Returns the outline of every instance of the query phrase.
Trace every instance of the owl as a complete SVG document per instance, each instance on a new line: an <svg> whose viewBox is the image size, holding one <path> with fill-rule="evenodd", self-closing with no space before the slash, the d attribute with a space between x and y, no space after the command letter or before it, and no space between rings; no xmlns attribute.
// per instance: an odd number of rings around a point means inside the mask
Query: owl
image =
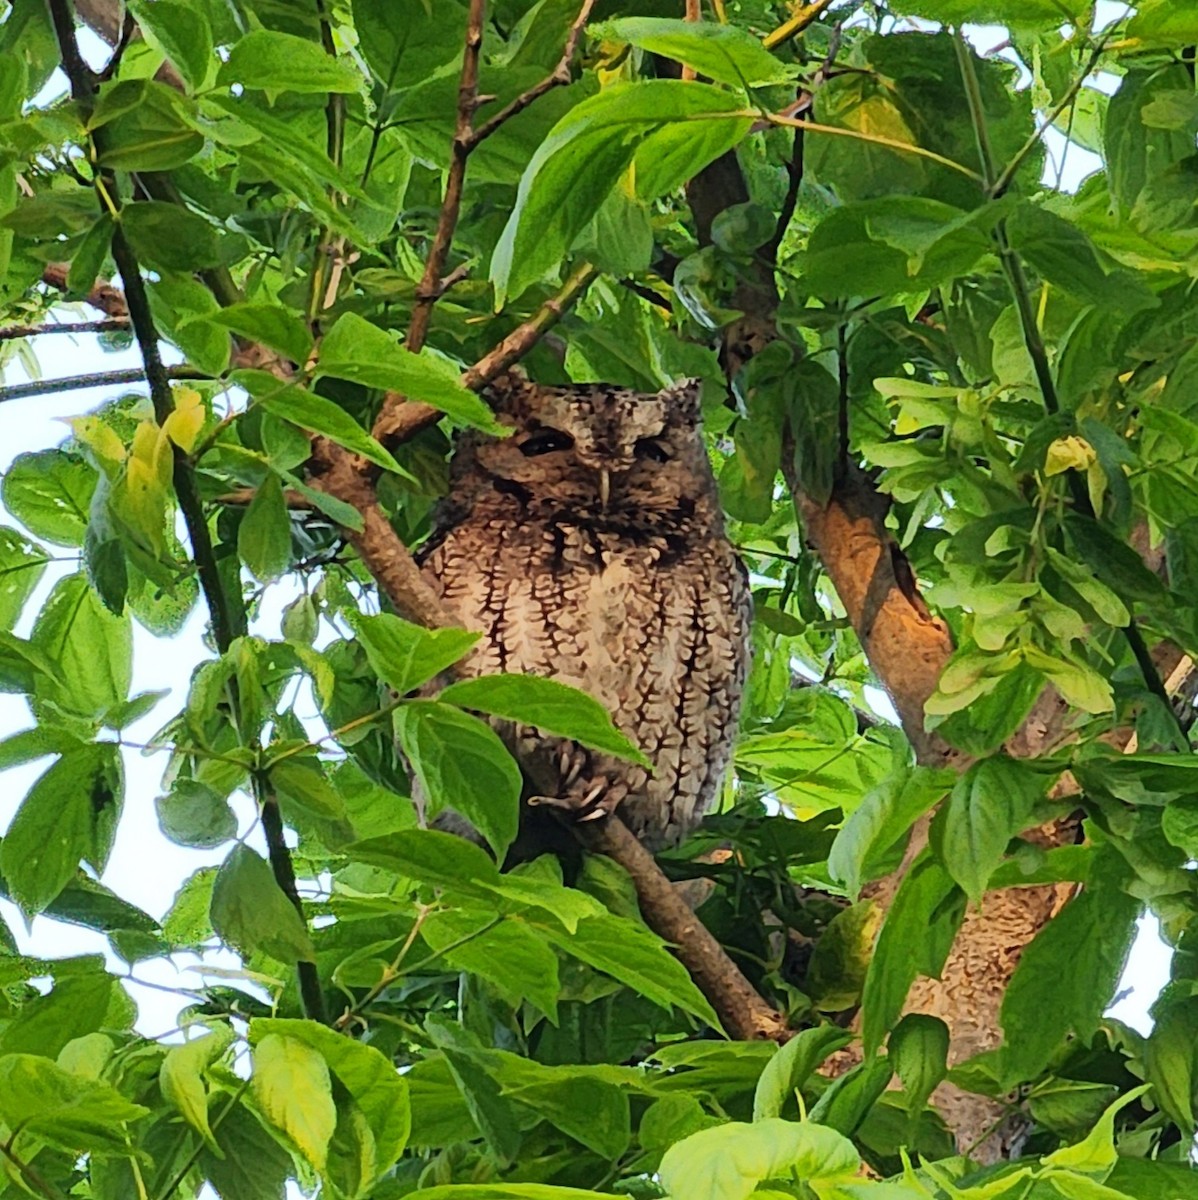
<svg viewBox="0 0 1198 1200"><path fill-rule="evenodd" d="M746 573L725 535L713 474L699 428L699 386L689 385L647 395L608 385L541 386L509 374L494 384L488 394L500 422L514 430L506 439L471 433L461 436L452 459L449 492L436 514L421 567L449 614L482 635L466 665L470 673L518 672L548 677L590 692L653 764L652 770L523 728L516 733L516 757L549 746L560 783L556 795L533 798L573 811L578 819L601 818L616 810L645 845L655 850L676 844L692 830L712 803L728 765L748 663L751 604Z"/></svg>

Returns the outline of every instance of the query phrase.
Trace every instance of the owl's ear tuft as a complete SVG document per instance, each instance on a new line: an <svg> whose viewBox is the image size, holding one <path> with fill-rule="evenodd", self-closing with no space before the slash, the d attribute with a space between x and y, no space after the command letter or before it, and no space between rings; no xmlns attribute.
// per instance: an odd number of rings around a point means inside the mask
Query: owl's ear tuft
<svg viewBox="0 0 1198 1200"><path fill-rule="evenodd" d="M700 418L700 401L702 390L702 381L696 378L688 379L665 390L658 395L667 404L672 418L681 422L697 425Z"/></svg>
<svg viewBox="0 0 1198 1200"><path fill-rule="evenodd" d="M488 384L483 394L488 403L495 412L516 415L526 407L529 398L537 389L518 368L511 367Z"/></svg>

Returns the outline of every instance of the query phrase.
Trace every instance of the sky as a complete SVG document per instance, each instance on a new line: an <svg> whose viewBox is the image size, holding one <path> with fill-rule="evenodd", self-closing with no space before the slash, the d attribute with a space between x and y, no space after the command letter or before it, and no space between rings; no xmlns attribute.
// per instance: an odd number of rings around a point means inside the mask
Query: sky
<svg viewBox="0 0 1198 1200"><path fill-rule="evenodd" d="M103 881L122 897L161 918L182 882L199 867L220 864L229 846L203 852L174 845L159 832L154 806L166 757L125 750L126 807ZM143 742L183 706L191 668L211 654L200 642L205 618L199 605L184 629L172 640L157 639L135 625L133 694L156 689L169 692L150 714L125 732L129 741ZM74 391L0 405L0 471L6 470L18 454L59 444L70 432L62 422L136 388L125 387ZM185 997L169 989L195 987L201 980L197 956L181 955L138 964L126 987L138 1005L137 1030L150 1037L174 1032ZM1168 977L1169 951L1157 934L1155 920L1145 917L1112 1014L1144 1032L1152 1025L1147 1010ZM115 973L124 976L127 970L100 934L39 916L28 927L15 906L0 900L0 911L24 952L46 958L102 952ZM136 350L105 352L95 335L55 335L32 338L30 345L45 378L141 366ZM0 828L6 828L23 795L50 763L46 760L5 772L0 783ZM296 593L284 582L271 587L253 633L278 639L281 610ZM27 635L33 618L54 581L78 567L69 551L55 550L65 560L51 565L16 632ZM22 697L0 695L0 738L30 726L29 711ZM1071 189L1101 164L1096 156L1072 144L1064 161L1064 186ZM1047 178L1055 179L1065 150L1065 138L1051 130L1045 139L1050 153ZM1005 42L1005 30L981 26L970 33L980 51ZM238 970L239 962L234 954L220 951L205 955L204 963L221 970ZM236 802L242 834L254 824L253 804L245 797ZM16 360L0 371L3 384L21 383L28 377ZM95 312L62 308L56 314L62 322L95 317ZM1111 20L1124 6L1103 1L1099 5L1099 25ZM880 715L893 717L883 692L872 692ZM63 89L61 77L47 86L49 95ZM1114 90L1113 78L1098 81L1103 90ZM83 45L90 57L100 52L98 45ZM263 849L256 830L248 843ZM14 523L0 508L0 523Z"/></svg>

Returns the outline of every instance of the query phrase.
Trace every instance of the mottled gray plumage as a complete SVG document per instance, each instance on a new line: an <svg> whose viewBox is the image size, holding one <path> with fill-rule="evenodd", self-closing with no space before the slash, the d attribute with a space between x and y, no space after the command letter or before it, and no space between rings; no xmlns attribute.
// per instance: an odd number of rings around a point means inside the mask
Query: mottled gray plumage
<svg viewBox="0 0 1198 1200"><path fill-rule="evenodd" d="M451 615L483 635L468 665L471 672L528 672L585 688L613 713L616 723L654 763L654 774L610 756L555 742L553 749L561 767L560 799L584 817L619 809L631 829L652 849L674 844L689 832L712 803L729 759L747 667L751 604L744 570L726 539L712 471L698 427L698 392L690 385L649 396L602 384L544 388L512 375L493 386L491 397L501 421L516 430L508 439L463 435L453 458L449 495L439 508L434 534L423 557L424 570ZM546 740L525 729L517 753Z"/></svg>

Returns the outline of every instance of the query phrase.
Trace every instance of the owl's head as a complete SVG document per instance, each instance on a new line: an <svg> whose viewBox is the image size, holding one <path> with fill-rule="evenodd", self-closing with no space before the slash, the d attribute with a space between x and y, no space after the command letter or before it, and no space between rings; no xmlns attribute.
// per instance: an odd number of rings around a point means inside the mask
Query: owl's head
<svg viewBox="0 0 1198 1200"><path fill-rule="evenodd" d="M491 479L524 486L538 497L598 511L660 510L678 505L680 498L697 499L711 481L710 465L699 430L699 384L692 382L649 395L610 385L541 386L514 374L500 378L487 393L501 423L513 428L512 436L502 439L480 439L473 448L477 463Z"/></svg>

